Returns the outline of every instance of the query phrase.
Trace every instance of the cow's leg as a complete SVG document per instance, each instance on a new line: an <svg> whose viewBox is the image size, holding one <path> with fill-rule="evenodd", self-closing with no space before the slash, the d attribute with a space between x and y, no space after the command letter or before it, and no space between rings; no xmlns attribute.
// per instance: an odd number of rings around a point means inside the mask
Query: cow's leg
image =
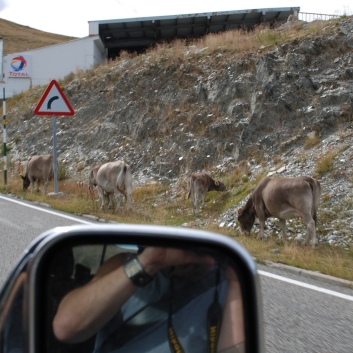
<svg viewBox="0 0 353 353"><path fill-rule="evenodd" d="M116 210L119 210L117 209L121 208L121 203L122 197L123 195L118 191L117 193L116 191L117 202L116 206Z"/></svg>
<svg viewBox="0 0 353 353"><path fill-rule="evenodd" d="M28 174L29 182L31 184L28 184L32 186L31 187L32 193L34 193L34 179L29 175Z"/></svg>
<svg viewBox="0 0 353 353"><path fill-rule="evenodd" d="M195 215L197 215L197 209L195 207L196 202L195 198L195 194L193 190L192 190L190 194L190 202L192 206L194 216Z"/></svg>
<svg viewBox="0 0 353 353"><path fill-rule="evenodd" d="M305 219L303 219L307 226L307 233L304 244L308 244L310 237L312 241L312 249L316 249L318 244L318 240L316 236L316 231L314 218L313 220L312 218L307 220Z"/></svg>
<svg viewBox="0 0 353 353"><path fill-rule="evenodd" d="M109 192L111 193L108 193L109 202L108 206L108 209L112 209L113 207L114 192Z"/></svg>
<svg viewBox="0 0 353 353"><path fill-rule="evenodd" d="M127 186L125 192L126 192L127 208L129 210L133 209L132 208L132 188L129 186Z"/></svg>
<svg viewBox="0 0 353 353"><path fill-rule="evenodd" d="M284 219L279 219L280 226L282 230L282 238L284 242L287 240L286 224Z"/></svg>
<svg viewBox="0 0 353 353"><path fill-rule="evenodd" d="M194 215L198 215L199 199L199 193L198 190L195 194L194 199Z"/></svg>
<svg viewBox="0 0 353 353"><path fill-rule="evenodd" d="M205 206L205 200L207 192L207 190L206 190L202 192L202 208L206 207Z"/></svg>
<svg viewBox="0 0 353 353"><path fill-rule="evenodd" d="M259 220L260 226L260 231L258 235L257 239L261 239L260 240L264 238L264 233L266 217L265 214L265 207L262 203L262 205L256 209L257 216Z"/></svg>
<svg viewBox="0 0 353 353"><path fill-rule="evenodd" d="M40 183L40 179L38 179L37 182L37 187L36 191L39 192Z"/></svg>
<svg viewBox="0 0 353 353"><path fill-rule="evenodd" d="M97 187L99 199L101 202L101 209L104 209L104 207L105 201L104 203L105 197L105 193L102 187L98 185L97 186Z"/></svg>
<svg viewBox="0 0 353 353"><path fill-rule="evenodd" d="M48 193L47 192L48 184L49 184L49 180L46 180L44 183L44 194Z"/></svg>
<svg viewBox="0 0 353 353"><path fill-rule="evenodd" d="M265 220L266 219L261 218L261 219L259 218L260 227L260 231L258 236L257 238L258 240L262 240L264 237Z"/></svg>
<svg viewBox="0 0 353 353"><path fill-rule="evenodd" d="M105 191L104 193L104 204L108 204L110 199L109 198L109 193L108 195Z"/></svg>

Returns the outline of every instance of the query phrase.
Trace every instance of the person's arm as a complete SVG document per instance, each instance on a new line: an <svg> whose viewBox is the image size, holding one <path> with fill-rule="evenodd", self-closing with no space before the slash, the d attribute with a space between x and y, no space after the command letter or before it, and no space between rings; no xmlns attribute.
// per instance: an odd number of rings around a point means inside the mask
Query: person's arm
<svg viewBox="0 0 353 353"><path fill-rule="evenodd" d="M223 317L217 350L219 352L229 352L240 353L244 351L244 343L245 339L244 328L244 321L243 304L241 290L237 277L233 269L229 265L227 269L228 289L225 304L223 310ZM230 347L238 347L238 349L233 349Z"/></svg>
<svg viewBox="0 0 353 353"><path fill-rule="evenodd" d="M53 328L55 336L60 340L71 343L81 342L92 336L101 328L115 316L125 302L133 295L137 288L125 274L123 266L125 262L125 254L119 254L110 259L102 265L92 280L87 284L67 294L60 303L55 317L53 321ZM142 253L138 255L138 259L144 269L150 276L154 276L156 272L166 267L192 263L207 263L211 264L215 262L210 256L199 256L191 252L176 249L147 247Z"/></svg>
<svg viewBox="0 0 353 353"><path fill-rule="evenodd" d="M125 254L119 254L104 263L90 282L82 287L76 289L66 295L60 303L55 317L53 323L53 330L55 335L59 340L74 343L82 341L87 339L93 335L110 320L126 301L137 289L125 274L123 267L125 260Z"/></svg>

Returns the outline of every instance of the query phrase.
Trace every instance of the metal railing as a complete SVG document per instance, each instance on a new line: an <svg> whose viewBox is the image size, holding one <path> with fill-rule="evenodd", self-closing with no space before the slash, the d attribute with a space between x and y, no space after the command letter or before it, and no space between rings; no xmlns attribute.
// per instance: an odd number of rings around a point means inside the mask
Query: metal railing
<svg viewBox="0 0 353 353"><path fill-rule="evenodd" d="M302 21L311 22L317 20L325 21L340 17L340 15L319 14L315 13L311 13L299 12L299 14L298 19Z"/></svg>

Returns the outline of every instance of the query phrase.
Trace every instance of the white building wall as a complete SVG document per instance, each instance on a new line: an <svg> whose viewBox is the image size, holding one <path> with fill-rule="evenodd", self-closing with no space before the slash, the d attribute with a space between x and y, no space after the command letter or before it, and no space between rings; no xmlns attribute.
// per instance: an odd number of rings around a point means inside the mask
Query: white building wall
<svg viewBox="0 0 353 353"><path fill-rule="evenodd" d="M54 79L58 80L63 78L72 72L74 73L80 70L84 71L91 68L95 65L106 61L105 49L102 42L98 36L91 36L59 44L21 52L10 54L3 57L3 83L0 88L5 87L6 97L11 97L38 85L47 85L50 81ZM29 77L10 77L9 72L10 62L14 55L22 55L30 58L31 72Z"/></svg>

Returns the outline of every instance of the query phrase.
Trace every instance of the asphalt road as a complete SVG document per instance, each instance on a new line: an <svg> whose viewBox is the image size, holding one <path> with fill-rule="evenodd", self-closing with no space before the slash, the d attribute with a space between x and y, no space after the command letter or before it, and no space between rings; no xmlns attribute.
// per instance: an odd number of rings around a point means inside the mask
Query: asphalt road
<svg viewBox="0 0 353 353"><path fill-rule="evenodd" d="M310 352L325 353L353 353L353 289L348 287L329 282L322 279L317 279L313 276L298 275L290 272L271 268L263 265L258 265L262 290L266 347L268 353L306 353ZM279 278L268 277L272 275L279 276Z"/></svg>
<svg viewBox="0 0 353 353"><path fill-rule="evenodd" d="M300 274L270 266L258 265L262 290L266 353L307 353L311 352L324 353L353 353L353 288L323 278L319 278L314 274ZM31 241L43 232L54 227L93 222L84 218L78 217L55 211L47 207L26 202L0 194L0 239L1 243L0 270L0 285L2 284L18 258Z"/></svg>
<svg viewBox="0 0 353 353"><path fill-rule="evenodd" d="M20 256L28 245L38 236L45 231L58 226L65 226L84 223L93 223L82 218L73 216L53 210L45 206L33 203L28 203L22 200L0 194L0 247L1 251L0 258L0 285L2 285Z"/></svg>

